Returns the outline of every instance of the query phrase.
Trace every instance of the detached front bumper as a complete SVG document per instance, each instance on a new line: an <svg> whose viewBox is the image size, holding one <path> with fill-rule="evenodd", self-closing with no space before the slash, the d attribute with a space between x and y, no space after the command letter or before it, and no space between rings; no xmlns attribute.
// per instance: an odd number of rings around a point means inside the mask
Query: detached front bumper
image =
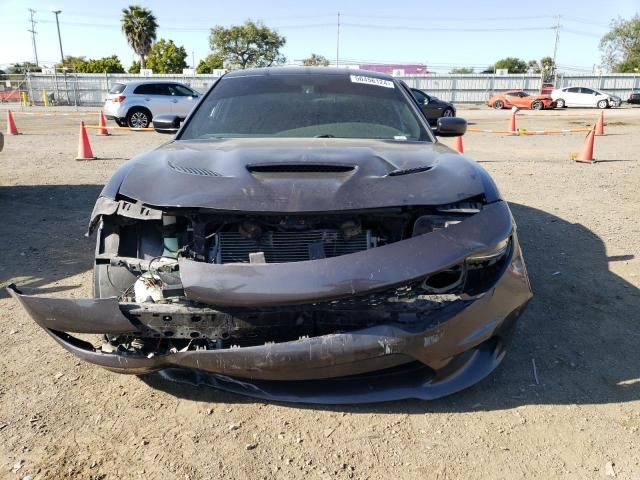
<svg viewBox="0 0 640 480"><path fill-rule="evenodd" d="M180 271L187 298L212 304L248 307L306 304L312 295L320 301L378 291L387 285L396 285L455 264L471 252L484 250L512 234L512 245L505 268L496 284L482 295L453 302L410 325L392 322L352 331L248 347L210 350L192 350L147 355L125 352L105 352L67 333L135 334L139 327L126 317L116 298L76 300L25 295L11 287L8 292L20 302L30 316L64 348L84 360L121 373L141 374L164 369L175 380L188 381L273 400L336 403L390 400L404 398L436 398L464 389L488 375L501 362L513 326L531 297L526 271L506 204L500 202L459 225L405 241L343 257L312 261L317 268L299 264L231 265L181 264ZM336 260L343 262L344 268L334 269Z"/></svg>

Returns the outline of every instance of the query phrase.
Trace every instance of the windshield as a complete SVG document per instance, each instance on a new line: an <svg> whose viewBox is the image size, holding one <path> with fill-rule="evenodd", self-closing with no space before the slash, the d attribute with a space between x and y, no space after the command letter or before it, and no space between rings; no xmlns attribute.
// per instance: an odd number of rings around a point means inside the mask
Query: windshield
<svg viewBox="0 0 640 480"><path fill-rule="evenodd" d="M290 137L361 138L430 141L430 136L398 86L394 82L365 75L321 74L276 74L223 77L212 90L194 114L180 135L180 140L195 139L251 137Z"/></svg>

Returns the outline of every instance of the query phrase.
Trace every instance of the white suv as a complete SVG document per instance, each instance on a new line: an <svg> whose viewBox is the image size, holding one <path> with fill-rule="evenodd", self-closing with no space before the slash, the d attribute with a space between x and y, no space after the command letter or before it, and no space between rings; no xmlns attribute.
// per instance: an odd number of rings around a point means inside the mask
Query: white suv
<svg viewBox="0 0 640 480"><path fill-rule="evenodd" d="M106 118L114 120L120 126L128 126L134 128L144 128L149 127L154 116L164 114L176 115L183 119L188 115L199 98L200 94L184 84L168 81L139 81L125 84L121 83L113 84L105 100L104 111Z"/></svg>
<svg viewBox="0 0 640 480"><path fill-rule="evenodd" d="M621 102L620 98L613 95L610 95L594 89L585 87L568 87L560 89L556 89L551 92L551 98L555 101L558 108L569 107L596 107L601 109L620 106Z"/></svg>

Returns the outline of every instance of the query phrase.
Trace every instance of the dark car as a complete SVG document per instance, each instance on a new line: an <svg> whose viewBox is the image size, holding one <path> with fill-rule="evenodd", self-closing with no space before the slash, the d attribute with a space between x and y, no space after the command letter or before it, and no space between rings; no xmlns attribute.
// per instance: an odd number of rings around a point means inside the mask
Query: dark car
<svg viewBox="0 0 640 480"><path fill-rule="evenodd" d="M627 103L632 104L640 104L640 92L632 92L627 100Z"/></svg>
<svg viewBox="0 0 640 480"><path fill-rule="evenodd" d="M485 169L437 141L405 84L387 75L322 68L278 68L236 71L223 76L200 101L171 142L122 164L105 186L94 207L88 230L97 232L92 299L31 295L12 284L8 291L59 345L82 359L117 372L141 375L164 369L164 376L271 400L329 403L352 403L410 398L433 399L464 389L488 375L502 361L515 324L532 295L511 212ZM459 136L467 129L465 120L445 117L438 122L438 136ZM171 131L180 121L174 116L153 119L158 131ZM71 334L104 334L104 340L96 345Z"/></svg>
<svg viewBox="0 0 640 480"><path fill-rule="evenodd" d="M435 126L439 118L448 117L456 117L456 109L452 103L441 100L434 96L430 95L419 89L412 88L411 91L416 100L420 106L430 125Z"/></svg>

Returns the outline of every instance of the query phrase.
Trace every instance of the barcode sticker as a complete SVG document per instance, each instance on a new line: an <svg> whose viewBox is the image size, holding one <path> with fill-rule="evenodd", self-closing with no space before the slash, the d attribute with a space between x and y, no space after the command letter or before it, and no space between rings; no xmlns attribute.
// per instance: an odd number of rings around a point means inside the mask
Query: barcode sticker
<svg viewBox="0 0 640 480"><path fill-rule="evenodd" d="M351 74L350 77L352 83L358 83L371 85L383 87L388 88L395 88L393 81L378 78L365 76L361 75L355 75Z"/></svg>

